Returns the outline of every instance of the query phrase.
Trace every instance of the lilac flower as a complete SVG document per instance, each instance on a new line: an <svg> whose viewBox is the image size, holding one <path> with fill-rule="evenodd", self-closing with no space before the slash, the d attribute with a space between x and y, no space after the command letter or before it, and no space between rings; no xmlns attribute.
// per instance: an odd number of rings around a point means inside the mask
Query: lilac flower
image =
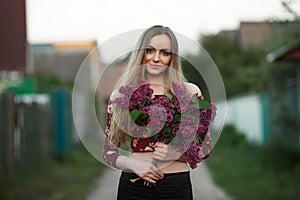
<svg viewBox="0 0 300 200"><path fill-rule="evenodd" d="M182 120L183 125L193 124L195 121L195 117L194 119L193 115L188 116L190 117L183 117Z"/></svg>
<svg viewBox="0 0 300 200"><path fill-rule="evenodd" d="M122 107L129 109L129 112L134 114L133 120L137 125L132 132L136 137L144 137L150 131L157 133L155 136L158 140L166 143L171 142L176 135L177 144L171 143L174 147L176 149L184 152L183 157L189 164L194 169L198 163L202 161L203 154L201 145L207 133L210 126L216 115L216 108L215 104L211 103L209 108L203 108L199 109L195 104L197 105L197 101L204 101L203 96L193 96L193 99L187 95L186 86L176 83L172 83L171 85L173 93L159 96L153 97L153 89L150 88L150 84L142 79L137 79L138 87L130 84L120 87L119 92L124 95L111 101ZM198 144L194 142L194 138L197 134L201 139Z"/></svg>
<svg viewBox="0 0 300 200"><path fill-rule="evenodd" d="M166 115L166 121L168 122L172 122L173 120L173 112L168 112Z"/></svg>
<svg viewBox="0 0 300 200"><path fill-rule="evenodd" d="M202 155L202 150L200 146L199 146L193 141L190 145L188 149L186 150L182 156L189 164L192 169L196 168L198 163L199 163L203 160L200 158L204 157Z"/></svg>
<svg viewBox="0 0 300 200"><path fill-rule="evenodd" d="M208 130L208 127L203 125L204 124L198 124L197 127L198 125L197 132L199 135L206 134Z"/></svg>
<svg viewBox="0 0 300 200"><path fill-rule="evenodd" d="M125 97L119 97L114 100L112 100L112 103L114 103L118 105L119 105L124 108L128 108L129 104L129 99Z"/></svg>
<svg viewBox="0 0 300 200"><path fill-rule="evenodd" d="M171 84L172 90L173 88L174 94L178 97L176 98L184 97L186 94L186 90L185 86L177 83L172 82L174 83Z"/></svg>
<svg viewBox="0 0 300 200"><path fill-rule="evenodd" d="M130 95L134 92L133 91L137 89L137 87L130 84L129 84L125 86L121 86L118 91L122 94L129 96L132 96Z"/></svg>
<svg viewBox="0 0 300 200"><path fill-rule="evenodd" d="M215 119L216 113L217 108L215 104L211 102L210 105L211 110L212 112L211 117L211 121L213 121Z"/></svg>
<svg viewBox="0 0 300 200"><path fill-rule="evenodd" d="M196 129L195 125L191 125L189 126L184 126L181 130L182 135L186 138L188 138L192 136L192 135L196 133Z"/></svg>
<svg viewBox="0 0 300 200"><path fill-rule="evenodd" d="M155 117L157 118L149 118L148 121L149 125L153 130L156 134L157 133L161 130L163 126L162 122L159 118Z"/></svg>
<svg viewBox="0 0 300 200"><path fill-rule="evenodd" d="M166 112L164 107L156 105L152 106L151 105L149 112L150 119L151 118L157 118L162 121L164 121L162 122L166 121Z"/></svg>

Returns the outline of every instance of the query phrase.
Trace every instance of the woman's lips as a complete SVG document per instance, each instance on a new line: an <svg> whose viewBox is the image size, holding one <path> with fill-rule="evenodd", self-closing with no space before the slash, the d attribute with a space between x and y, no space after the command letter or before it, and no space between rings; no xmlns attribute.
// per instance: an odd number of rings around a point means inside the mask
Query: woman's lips
<svg viewBox="0 0 300 200"><path fill-rule="evenodd" d="M153 68L161 68L162 66L163 65L152 64L148 64Z"/></svg>

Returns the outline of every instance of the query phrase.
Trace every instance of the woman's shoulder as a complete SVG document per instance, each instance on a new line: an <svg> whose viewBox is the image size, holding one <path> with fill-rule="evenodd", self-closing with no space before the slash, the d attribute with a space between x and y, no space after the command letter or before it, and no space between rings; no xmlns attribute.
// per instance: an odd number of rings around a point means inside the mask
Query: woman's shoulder
<svg viewBox="0 0 300 200"><path fill-rule="evenodd" d="M198 93L198 96L202 95L202 93L200 89L196 84L188 82L185 82L183 83L187 90L187 92L189 95L193 95L197 93Z"/></svg>
<svg viewBox="0 0 300 200"><path fill-rule="evenodd" d="M117 90L119 89L114 89L116 90L113 90L110 96L109 100L111 100L111 101L116 99L116 98L121 96L121 93Z"/></svg>

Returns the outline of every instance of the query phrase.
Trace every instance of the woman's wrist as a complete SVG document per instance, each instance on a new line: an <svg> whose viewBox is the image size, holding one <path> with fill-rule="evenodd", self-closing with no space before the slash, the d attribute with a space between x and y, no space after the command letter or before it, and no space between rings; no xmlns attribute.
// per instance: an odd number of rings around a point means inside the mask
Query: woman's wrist
<svg viewBox="0 0 300 200"><path fill-rule="evenodd" d="M116 167L121 170L132 170L132 163L135 163L132 160L132 158L122 155L118 157L116 163Z"/></svg>
<svg viewBox="0 0 300 200"><path fill-rule="evenodd" d="M128 157L126 157L126 168L129 170L133 171L132 164L135 163L133 159L134 158Z"/></svg>
<svg viewBox="0 0 300 200"><path fill-rule="evenodd" d="M186 162L187 161L183 158L182 154L176 161L182 162Z"/></svg>

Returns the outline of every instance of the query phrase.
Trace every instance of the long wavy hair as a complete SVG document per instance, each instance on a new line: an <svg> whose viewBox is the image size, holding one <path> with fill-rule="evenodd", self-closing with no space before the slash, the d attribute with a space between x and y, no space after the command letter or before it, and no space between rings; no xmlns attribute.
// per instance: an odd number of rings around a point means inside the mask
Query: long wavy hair
<svg viewBox="0 0 300 200"><path fill-rule="evenodd" d="M170 28L159 25L155 25L145 30L138 40L137 45L135 50L131 52L130 58L123 75L116 84L115 89L111 97L112 100L120 95L117 90L120 86L130 84L136 85L138 84L137 80L140 78L144 79L146 78L145 67L145 51L149 44L149 43L153 36L160 35L167 35L171 40L171 60L169 66L165 72L165 85L167 89L172 92L171 86L172 82L174 82L182 84L186 80L182 72L182 68L179 57L178 52L178 42L173 32ZM124 144L126 140L125 137L126 133L130 133L131 129L130 126L131 122L128 116L128 110L123 109L118 106L113 106L113 114L111 122L110 136L110 141L115 144Z"/></svg>

